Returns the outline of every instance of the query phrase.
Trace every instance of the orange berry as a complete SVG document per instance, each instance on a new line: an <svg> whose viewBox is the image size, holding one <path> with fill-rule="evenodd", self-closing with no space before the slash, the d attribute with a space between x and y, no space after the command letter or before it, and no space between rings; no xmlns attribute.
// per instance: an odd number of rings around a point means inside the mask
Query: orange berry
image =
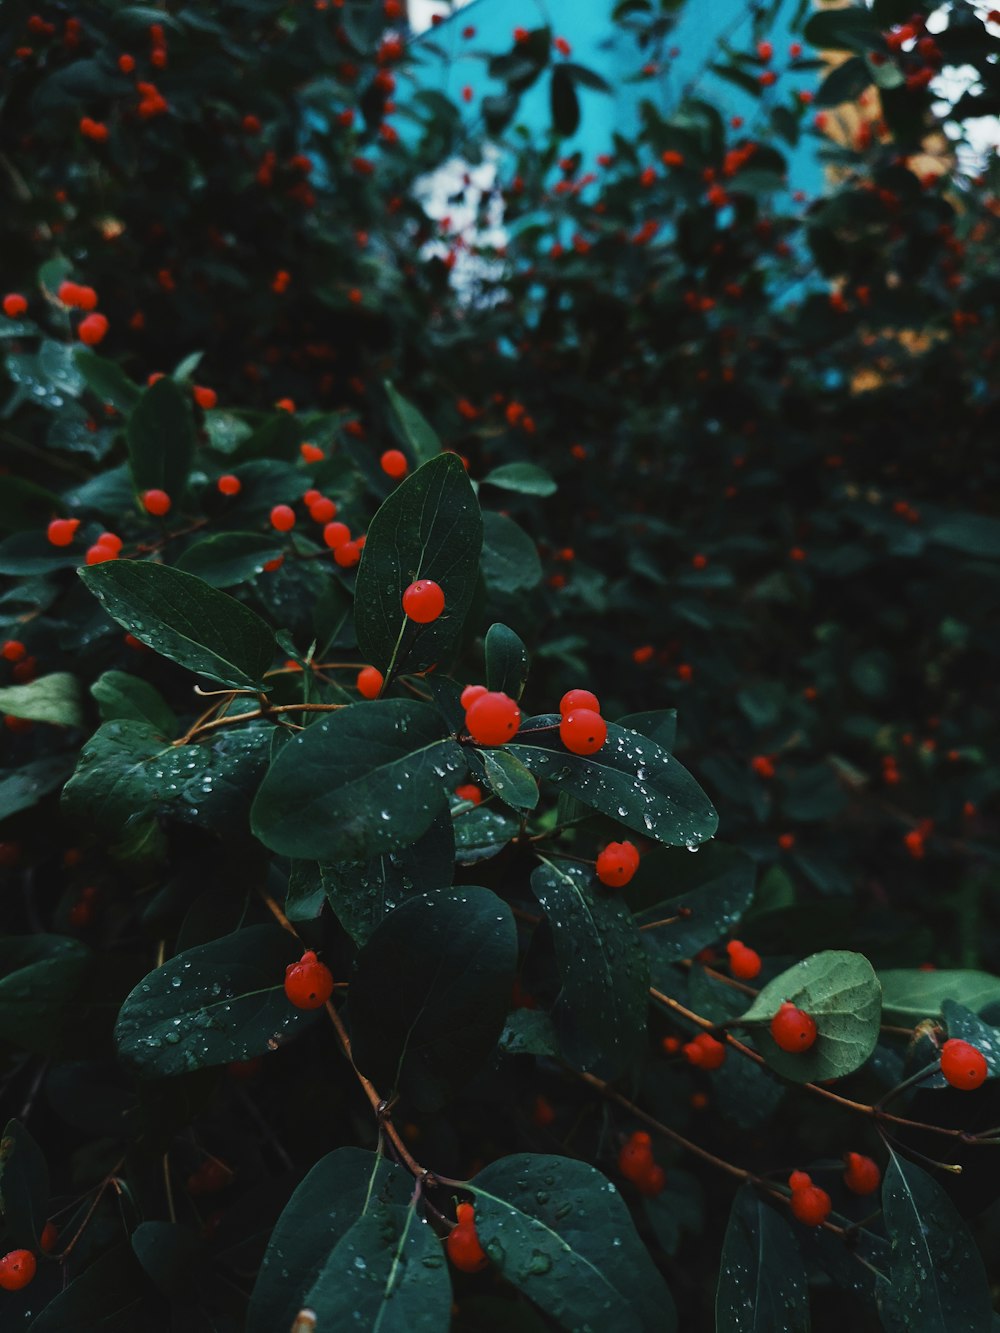
<svg viewBox="0 0 1000 1333"><path fill-rule="evenodd" d="M5 315L11 318L16 318L25 313L28 307L28 303L26 299L23 295L16 293L9 293L4 296L2 305Z"/></svg>
<svg viewBox="0 0 1000 1333"><path fill-rule="evenodd" d="M473 1205L466 1203L457 1205L456 1213L458 1221L446 1239L446 1251L451 1264L462 1272L473 1273L480 1271L488 1265L489 1260L478 1239L475 1227Z"/></svg>
<svg viewBox="0 0 1000 1333"><path fill-rule="evenodd" d="M289 532L295 525L296 517L293 509L289 505L280 504L273 507L270 512L270 522L275 529L280 532Z"/></svg>
<svg viewBox="0 0 1000 1333"><path fill-rule="evenodd" d="M870 1195L878 1189L881 1181L881 1172L874 1160L869 1157L853 1152L847 1152L844 1157L845 1163L844 1182L847 1188L858 1195Z"/></svg>
<svg viewBox="0 0 1000 1333"><path fill-rule="evenodd" d="M471 737L477 744L489 746L505 744L515 736L521 722L521 711L516 702L505 693L487 691L475 698L466 710L465 725Z"/></svg>
<svg viewBox="0 0 1000 1333"><path fill-rule="evenodd" d="M93 313L85 317L77 327L77 335L80 341L89 346L97 345L103 340L109 330L109 322L103 314Z"/></svg>
<svg viewBox="0 0 1000 1333"><path fill-rule="evenodd" d="M356 687L363 698L370 700L375 699L379 694L384 683L384 676L378 669L372 666L366 666L360 670L356 679Z"/></svg>
<svg viewBox="0 0 1000 1333"><path fill-rule="evenodd" d="M194 385L192 388L193 396L197 404L202 408L207 410L215 407L217 402L217 394L215 390L209 387Z"/></svg>
<svg viewBox="0 0 1000 1333"><path fill-rule="evenodd" d="M308 442L302 442L299 447L301 456L306 463L317 463L321 461L325 458L324 450L318 446Z"/></svg>
<svg viewBox="0 0 1000 1333"><path fill-rule="evenodd" d="M380 467L385 474L396 481L405 477L409 469L408 461L402 451L395 449L389 449L382 454L380 460Z"/></svg>
<svg viewBox="0 0 1000 1333"><path fill-rule="evenodd" d="M758 975L762 966L760 957L754 950L747 947L740 940L732 940L726 946L732 976L742 980L750 980Z"/></svg>
<svg viewBox="0 0 1000 1333"><path fill-rule="evenodd" d="M800 1189L793 1190L790 1200L790 1208L797 1220L808 1226L819 1226L827 1219L832 1207L831 1199L827 1192L816 1186L810 1185Z"/></svg>
<svg viewBox="0 0 1000 1333"><path fill-rule="evenodd" d="M143 506L150 515L158 517L165 516L169 511L172 503L169 495L163 490L154 488L144 491L141 497Z"/></svg>
<svg viewBox="0 0 1000 1333"><path fill-rule="evenodd" d="M242 488L242 484L239 478L233 474L225 474L217 480L217 488L223 495L232 496L238 495Z"/></svg>
<svg viewBox="0 0 1000 1333"><path fill-rule="evenodd" d="M80 524L80 519L55 519L50 522L47 529L47 537L50 544L59 547L64 547L70 545L74 539L76 531Z"/></svg>

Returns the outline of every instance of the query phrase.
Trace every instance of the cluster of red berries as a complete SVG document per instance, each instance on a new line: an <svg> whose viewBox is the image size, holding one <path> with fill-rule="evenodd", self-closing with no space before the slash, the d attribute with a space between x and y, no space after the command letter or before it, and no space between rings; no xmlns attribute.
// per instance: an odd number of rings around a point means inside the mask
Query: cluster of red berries
<svg viewBox="0 0 1000 1333"><path fill-rule="evenodd" d="M562 743L572 753L585 757L596 752L604 745L607 735L607 725L601 716L599 699L591 692L581 689L573 689L564 694L559 705L560 717L559 732Z"/></svg>
<svg viewBox="0 0 1000 1333"><path fill-rule="evenodd" d="M11 1291L20 1290L29 1285L35 1276L37 1269L37 1261L33 1251L26 1249L15 1249L0 1257L0 1289ZM39 1239L39 1246L43 1253L50 1253L58 1237L58 1230L51 1221L45 1224Z"/></svg>
<svg viewBox="0 0 1000 1333"><path fill-rule="evenodd" d="M732 977L742 980L751 980L759 974L762 964L760 956L756 951L743 944L740 940L733 939L727 943L726 950L729 960Z"/></svg>
<svg viewBox="0 0 1000 1333"><path fill-rule="evenodd" d="M474 1206L468 1203L459 1203L456 1209L457 1222L447 1237L445 1244L448 1257L453 1266L462 1272L473 1273L480 1271L488 1265L489 1260L479 1241L475 1226Z"/></svg>
<svg viewBox="0 0 1000 1333"><path fill-rule="evenodd" d="M297 1008L309 1010L321 1008L329 999L333 991L334 983L332 974L325 964L319 962L315 951L306 950L298 961L287 966L285 975L284 988L287 998Z"/></svg>
<svg viewBox="0 0 1000 1333"><path fill-rule="evenodd" d="M718 1069L724 1062L726 1057L726 1045L706 1032L701 1032L691 1041L683 1045L682 1051L685 1058L692 1066L708 1070Z"/></svg>
<svg viewBox="0 0 1000 1333"><path fill-rule="evenodd" d="M650 1135L643 1131L635 1131L621 1147L618 1160L619 1171L627 1179L645 1196L654 1197L662 1192L666 1182L665 1171L654 1161Z"/></svg>
<svg viewBox="0 0 1000 1333"><path fill-rule="evenodd" d="M503 692L489 691L486 686L473 684L465 687L459 699L465 711L465 726L471 738L479 745L490 746L502 745L513 739L519 729L522 717L521 711L516 701Z"/></svg>
<svg viewBox="0 0 1000 1333"><path fill-rule="evenodd" d="M814 1185L810 1176L806 1172L794 1171L790 1174L788 1182L791 1192L789 1203L792 1212L797 1220L808 1226L820 1226L826 1219L832 1210L832 1202L828 1193L824 1190Z"/></svg>
<svg viewBox="0 0 1000 1333"><path fill-rule="evenodd" d="M962 1039L953 1038L946 1041L941 1049L940 1060L941 1072L948 1083L957 1089L969 1091L979 1088L988 1076L989 1068L985 1057L979 1049Z"/></svg>
<svg viewBox="0 0 1000 1333"><path fill-rule="evenodd" d="M781 1050L790 1053L801 1053L812 1047L818 1035L815 1020L808 1014L790 1002L785 1001L771 1020L770 1029L772 1037Z"/></svg>

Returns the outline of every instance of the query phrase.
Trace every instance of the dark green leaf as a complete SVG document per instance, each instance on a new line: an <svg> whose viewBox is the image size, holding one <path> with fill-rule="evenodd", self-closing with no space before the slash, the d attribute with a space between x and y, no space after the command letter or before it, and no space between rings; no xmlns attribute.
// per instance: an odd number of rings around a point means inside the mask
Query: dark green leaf
<svg viewBox="0 0 1000 1333"><path fill-rule="evenodd" d="M206 1258L205 1243L186 1227L164 1221L144 1221L131 1234L132 1249L144 1270L164 1298L173 1304L190 1305L196 1301Z"/></svg>
<svg viewBox="0 0 1000 1333"><path fill-rule="evenodd" d="M822 107L836 106L846 102L855 102L872 83L871 69L866 61L859 56L853 56L833 68L820 86L815 101L816 105Z"/></svg>
<svg viewBox="0 0 1000 1333"><path fill-rule="evenodd" d="M0 1145L0 1206L9 1242L12 1247L40 1250L40 1239L48 1217L49 1201L49 1175L44 1153L21 1122L12 1118L6 1125Z"/></svg>
<svg viewBox="0 0 1000 1333"><path fill-rule="evenodd" d="M542 566L535 544L513 520L502 515L489 512L483 514L482 573L488 589L492 592L503 594L523 592L536 586L542 579Z"/></svg>
<svg viewBox="0 0 1000 1333"><path fill-rule="evenodd" d="M482 540L482 519L472 486L461 460L452 454L442 454L420 467L387 498L370 524L356 583L355 626L362 657L386 673L392 661L395 669L417 670L448 657L459 637L475 591ZM402 615L401 594L412 581L427 578L439 583L447 599L443 614L429 625L416 626Z"/></svg>
<svg viewBox="0 0 1000 1333"><path fill-rule="evenodd" d="M290 1198L274 1228L251 1297L246 1333L270 1333L291 1328L300 1309L306 1304L306 1297L334 1250L353 1225L375 1204L405 1204L412 1191L412 1181L404 1170L384 1158L358 1148L343 1147L318 1160Z"/></svg>
<svg viewBox="0 0 1000 1333"><path fill-rule="evenodd" d="M912 1025L923 1019L940 1015L943 1000L950 999L977 1014L990 1005L1000 1004L1000 978L981 971L948 969L930 971L915 969L891 969L878 973L883 995L883 1010L887 1021Z"/></svg>
<svg viewBox="0 0 1000 1333"><path fill-rule="evenodd" d="M488 889L464 886L410 898L383 920L360 953L350 989L350 1014L355 1064L386 1095L396 1088L422 1109L435 1109L490 1056L503 1028L517 963L516 931L510 909Z"/></svg>
<svg viewBox="0 0 1000 1333"><path fill-rule="evenodd" d="M271 664L275 649L273 632L261 618L239 602L189 573L148 562L114 560L80 570L82 580L101 602L108 614L143 643L191 670L237 688L262 688L262 676Z"/></svg>
<svg viewBox="0 0 1000 1333"><path fill-rule="evenodd" d="M702 790L686 770L654 742L609 723L606 742L597 753L585 757L569 753L558 738L558 715L544 715L526 720L509 750L538 778L550 781L558 788L634 830L668 844L695 846L714 835L719 818Z"/></svg>
<svg viewBox="0 0 1000 1333"><path fill-rule="evenodd" d="M676 740L677 720L677 709L662 709L644 711L628 715L617 720L616 725L622 729L635 731L653 740L665 751L672 752Z"/></svg>
<svg viewBox="0 0 1000 1333"><path fill-rule="evenodd" d="M454 819L454 828L456 843L456 858L460 864L470 865L497 855L519 834L520 822L516 816L481 805L465 811Z"/></svg>
<svg viewBox="0 0 1000 1333"><path fill-rule="evenodd" d="M99 355L88 347L77 346L73 354L76 366L88 386L103 403L110 403L120 412L129 413L142 395L140 388L132 382L117 363Z"/></svg>
<svg viewBox="0 0 1000 1333"><path fill-rule="evenodd" d="M569 137L576 133L580 123L580 108L573 78L564 64L556 64L552 71L550 94L550 100L552 121L555 131L563 137Z"/></svg>
<svg viewBox="0 0 1000 1333"><path fill-rule="evenodd" d="M454 878L455 844L452 820L446 812L435 819L427 830L410 846L378 856L367 862L342 862L320 866L322 887L337 918L359 946L365 943L381 920L411 895L449 886Z"/></svg>
<svg viewBox="0 0 1000 1333"><path fill-rule="evenodd" d="M494 623L487 633L485 641L485 652L487 683L489 690L506 693L517 700L521 699L529 670L528 654L524 644L515 632L502 623Z"/></svg>
<svg viewBox="0 0 1000 1333"><path fill-rule="evenodd" d="M873 1051L878 1038L883 991L869 961L858 953L830 950L811 955L766 984L740 1021L752 1029L754 1041L773 1069L793 1082L812 1082L844 1076L863 1065ZM788 1053L777 1046L770 1034L769 1022L785 1000L791 1002L813 1017L819 1033L813 1045L805 1051Z"/></svg>
<svg viewBox="0 0 1000 1333"><path fill-rule="evenodd" d="M127 720L146 722L162 735L169 736L176 727L176 717L156 688L141 678L121 671L111 670L102 674L90 687L90 693L97 701L102 721Z"/></svg>
<svg viewBox="0 0 1000 1333"><path fill-rule="evenodd" d="M285 968L301 956L302 946L286 931L272 924L245 927L220 939L186 950L146 976L123 1003L114 1032L121 1057L136 1064L148 1076L165 1077L264 1054L283 1044L316 1018L318 1013L293 1007L284 993Z"/></svg>
<svg viewBox="0 0 1000 1333"><path fill-rule="evenodd" d="M411 454L418 466L439 455L442 449L441 442L436 433L423 416L411 403L400 395L389 381L385 381L385 388L393 414L403 440L409 447Z"/></svg>
<svg viewBox="0 0 1000 1333"><path fill-rule="evenodd" d="M478 1238L500 1274L570 1333L582 1333L599 1328L602 1333L673 1333L677 1326L672 1298L636 1233L627 1210L615 1186L586 1162L538 1154L522 1154L499 1159L480 1172L468 1186L474 1195Z"/></svg>
<svg viewBox="0 0 1000 1333"><path fill-rule="evenodd" d="M0 1037L15 1048L46 1053L54 1046L71 1017L71 1003L79 993L91 969L92 955L82 942L56 935L36 934L0 940Z"/></svg>
<svg viewBox="0 0 1000 1333"><path fill-rule="evenodd" d="M879 1292L879 1313L887 1333L982 1333L989 1333L993 1323L992 1303L986 1273L974 1239L944 1189L927 1172L890 1151L890 1158L882 1183L883 1219L891 1241L890 1276Z"/></svg>
<svg viewBox="0 0 1000 1333"><path fill-rule="evenodd" d="M716 1298L716 1333L772 1333L778 1329L791 1333L808 1333L810 1326L808 1289L805 1270L794 1233L788 1221L771 1206L763 1202L751 1185L744 1185L735 1197L725 1238Z"/></svg>
<svg viewBox="0 0 1000 1333"><path fill-rule="evenodd" d="M39 677L27 684L0 688L0 713L59 726L83 727L85 719L79 682L73 675L61 672Z"/></svg>
<svg viewBox="0 0 1000 1333"><path fill-rule="evenodd" d="M555 1018L560 1031L561 1047L569 1059L584 1068L599 1067L614 1077L634 1063L644 1044L648 1003L649 972L647 959L631 913L618 896L603 889L590 871L572 861L543 861L531 875L531 888L544 910L553 935L561 987Z"/></svg>
<svg viewBox="0 0 1000 1333"><path fill-rule="evenodd" d="M46 795L61 786L72 770L73 756L66 754L47 756L34 760L15 771L0 771L0 820L33 806Z"/></svg>
<svg viewBox="0 0 1000 1333"><path fill-rule="evenodd" d="M127 719L105 722L83 747L74 774L65 787L62 798L65 812L84 827L113 841L124 836L127 829L142 816L168 813L175 819L209 828L218 835L245 829L249 803L266 764L270 731L262 726L226 729L213 733L207 742L182 746L169 743L151 724Z"/></svg>
<svg viewBox="0 0 1000 1333"><path fill-rule="evenodd" d="M513 756L501 749L477 751L482 763L486 780L491 790L506 804L517 810L530 811L536 807L539 795L538 785L531 773Z"/></svg>
<svg viewBox="0 0 1000 1333"><path fill-rule="evenodd" d="M346 706L293 737L275 758L259 790L252 812L253 830L266 846L285 855L323 861L363 860L410 845L447 809L447 794L463 769L460 747L448 737L435 708L409 700L383 700Z"/></svg>
<svg viewBox="0 0 1000 1333"><path fill-rule="evenodd" d="M184 386L165 376L143 391L131 411L126 428L131 475L135 489L140 492L150 488L164 489L176 505L185 492L195 450L195 428L189 395Z"/></svg>
<svg viewBox="0 0 1000 1333"><path fill-rule="evenodd" d="M550 474L535 464L524 462L513 462L498 466L484 476L481 484L488 484L510 491L542 497L554 494L557 489L557 484Z"/></svg>
<svg viewBox="0 0 1000 1333"><path fill-rule="evenodd" d="M224 588L249 581L262 573L266 563L273 560L282 553L283 545L275 534L268 535L246 532L227 532L204 538L186 549L177 561L176 568L197 576L213 587Z"/></svg>
<svg viewBox="0 0 1000 1333"><path fill-rule="evenodd" d="M638 889L648 883L660 883L680 892L643 910L639 920L653 921L681 916L673 924L643 933L657 961L673 962L692 957L702 949L727 936L749 907L754 895L755 865L745 853L714 840L701 848L694 858L680 848L657 849L643 858L633 888Z"/></svg>
<svg viewBox="0 0 1000 1333"><path fill-rule="evenodd" d="M162 1298L148 1279L128 1243L124 1242L102 1254L76 1277L38 1314L31 1324L31 1333L134 1333L138 1328L147 1333L159 1333L164 1329Z"/></svg>

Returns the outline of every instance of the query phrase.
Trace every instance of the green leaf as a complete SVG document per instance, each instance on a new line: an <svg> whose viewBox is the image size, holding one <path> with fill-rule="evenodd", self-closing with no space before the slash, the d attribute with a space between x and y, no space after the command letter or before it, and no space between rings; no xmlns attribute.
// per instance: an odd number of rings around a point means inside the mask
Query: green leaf
<svg viewBox="0 0 1000 1333"><path fill-rule="evenodd" d="M976 1244L945 1190L927 1173L890 1150L882 1187L883 1220L891 1241L891 1256L888 1280L879 1289L879 1313L887 1333L952 1333L960 1328L965 1333L988 1333L993 1326L992 1304L987 1276Z"/></svg>
<svg viewBox="0 0 1000 1333"><path fill-rule="evenodd" d="M456 858L460 865L468 865L497 856L520 832L520 820L515 816L483 805L465 811L455 819Z"/></svg>
<svg viewBox="0 0 1000 1333"><path fill-rule="evenodd" d="M560 1032L560 1044L568 1059L586 1069L599 1067L613 1077L634 1064L645 1042L649 979L648 962L632 915L619 896L602 889L591 872L574 862L544 860L531 875L531 889L544 910L553 935L561 992L554 1016Z"/></svg>
<svg viewBox="0 0 1000 1333"><path fill-rule="evenodd" d="M486 780L491 790L506 804L517 810L530 811L536 807L539 796L538 785L531 773L513 756L501 749L476 751L482 763Z"/></svg>
<svg viewBox="0 0 1000 1333"><path fill-rule="evenodd" d="M838 49L855 51L880 50L884 45L884 39L877 22L869 10L856 6L843 8L811 16L804 28L805 39L814 46L826 50Z"/></svg>
<svg viewBox="0 0 1000 1333"><path fill-rule="evenodd" d="M176 717L156 688L141 678L118 670L109 670L101 675L90 687L90 693L97 702L102 721L130 720L148 723L162 735L170 735L176 729Z"/></svg>
<svg viewBox="0 0 1000 1333"><path fill-rule="evenodd" d="M32 761L16 771L0 771L0 820L35 806L43 797L62 785L72 770L74 758L70 755L61 754L48 756Z"/></svg>
<svg viewBox="0 0 1000 1333"><path fill-rule="evenodd" d="M526 720L514 742L507 747L537 778L549 780L558 788L634 830L666 844L695 846L714 835L719 817L703 791L683 767L654 742L609 723L606 742L596 754L584 757L567 752L558 737L558 715L543 715Z"/></svg>
<svg viewBox="0 0 1000 1333"><path fill-rule="evenodd" d="M819 87L815 100L815 105L822 107L838 106L844 103L857 101L861 94L872 84L872 72L867 62L861 56L853 56L833 68Z"/></svg>
<svg viewBox="0 0 1000 1333"><path fill-rule="evenodd" d="M51 546L46 539L44 533L33 531L16 532L0 542L0 575L45 575L76 566L79 560L79 553Z"/></svg>
<svg viewBox="0 0 1000 1333"><path fill-rule="evenodd" d="M110 616L141 642L188 669L236 688L264 688L262 677L271 664L275 649L273 632L264 620L239 602L191 574L165 566L139 561L115 560L79 570L80 576Z"/></svg>
<svg viewBox="0 0 1000 1333"><path fill-rule="evenodd" d="M645 940L658 960L671 963L691 957L728 934L750 906L754 896L755 867L753 861L743 852L714 840L701 848L693 859L685 850L677 848L657 849L643 857L632 891L641 889L646 883L666 884L682 892L642 910L638 919L652 921L681 916L673 924L643 933Z"/></svg>
<svg viewBox="0 0 1000 1333"><path fill-rule="evenodd" d="M177 568L200 578L213 587L224 588L249 581L262 573L266 563L282 554L283 544L274 534L269 535L246 532L226 532L205 538L193 544L185 550L176 563Z"/></svg>
<svg viewBox="0 0 1000 1333"><path fill-rule="evenodd" d="M295 1190L274 1227L251 1296L246 1333L270 1333L291 1328L300 1309L306 1304L306 1296L337 1246L357 1220L376 1202L404 1204L413 1190L409 1173L382 1157L355 1147L343 1147L319 1159Z"/></svg>
<svg viewBox="0 0 1000 1333"><path fill-rule="evenodd" d="M948 998L977 1014L989 1005L1000 1004L1000 978L975 970L951 970L891 969L878 973L883 995L883 1010L887 1021L912 1025L924 1018L932 1018L941 1015L943 1002Z"/></svg>
<svg viewBox="0 0 1000 1333"><path fill-rule="evenodd" d="M62 792L63 807L68 816L90 830L112 840L120 839L139 818L165 813L182 822L203 826L217 835L245 830L249 803L267 759L270 728L261 725L216 731L206 743L172 745L149 723L126 719L105 722L82 748L76 769Z"/></svg>
<svg viewBox="0 0 1000 1333"><path fill-rule="evenodd" d="M537 586L542 577L542 566L535 543L513 520L503 515L487 512L483 516L484 529L482 555L482 571L488 590L495 593L506 594L522 592Z"/></svg>
<svg viewBox="0 0 1000 1333"><path fill-rule="evenodd" d="M31 1333L131 1333L136 1329L153 1330L162 1328L163 1300L146 1275L128 1242L123 1242L102 1254L85 1268L42 1309L31 1324Z"/></svg>
<svg viewBox="0 0 1000 1333"><path fill-rule="evenodd" d="M17 1049L48 1053L55 1045L71 1017L70 1009L90 972L92 960L90 950L79 941L56 935L36 934L0 940L0 1037Z"/></svg>
<svg viewBox="0 0 1000 1333"><path fill-rule="evenodd" d="M422 466L391 493L370 523L356 583L355 624L361 656L387 674L388 668L418 670L448 657L459 637L476 588L483 527L478 502L464 467L456 455L442 454ZM414 580L427 578L439 583L447 599L443 614L433 623L418 627L403 616L401 604L403 590Z"/></svg>
<svg viewBox="0 0 1000 1333"><path fill-rule="evenodd" d="M880 983L869 961L858 953L831 950L815 953L766 984L738 1022L751 1028L754 1041L773 1069L793 1082L809 1082L845 1076L864 1064L874 1049L879 1033L882 993ZM769 1024L783 1002L788 1000L809 1014L816 1023L818 1034L813 1046L803 1052L789 1053L779 1048L770 1035Z"/></svg>
<svg viewBox="0 0 1000 1333"><path fill-rule="evenodd" d="M40 1239L48 1217L50 1184L48 1169L44 1154L32 1136L20 1121L12 1118L5 1127L0 1145L0 1204L9 1243L12 1248L27 1248L40 1251Z"/></svg>
<svg viewBox="0 0 1000 1333"><path fill-rule="evenodd" d="M481 484L486 484L517 493L545 497L552 495L558 489L557 484L550 474L536 464L524 462L512 462L498 466L482 478Z"/></svg>
<svg viewBox="0 0 1000 1333"><path fill-rule="evenodd" d="M367 862L340 862L320 866L322 887L336 916L357 945L363 945L380 922L409 896L449 886L454 878L455 842L452 821L446 812L435 819L426 831L410 846L380 855Z"/></svg>
<svg viewBox="0 0 1000 1333"><path fill-rule="evenodd" d="M186 1227L171 1222L154 1220L142 1222L132 1233L130 1239L133 1251L146 1273L163 1297L173 1304L188 1307L197 1301L200 1281L206 1265L206 1249L204 1240Z"/></svg>
<svg viewBox="0 0 1000 1333"><path fill-rule="evenodd" d="M120 1057L137 1065L146 1076L164 1077L257 1056L277 1048L318 1017L318 1012L293 1007L284 992L285 968L301 956L301 944L285 930L270 924L244 927L231 934L184 951L147 975L124 1000L114 1032Z"/></svg>
<svg viewBox="0 0 1000 1333"><path fill-rule="evenodd" d="M665 751L672 752L676 740L677 720L677 709L662 709L637 712L618 719L616 725L622 729L635 731L653 740Z"/></svg>
<svg viewBox="0 0 1000 1333"><path fill-rule="evenodd" d="M516 700L521 699L529 671L527 648L515 632L502 623L494 623L487 633L485 641L485 654L487 685L489 690L506 693Z"/></svg>
<svg viewBox="0 0 1000 1333"><path fill-rule="evenodd" d="M467 1185L475 1197L476 1230L481 1243L501 1276L525 1294L568 1333L582 1333L599 1328L602 1333L673 1333L677 1326L672 1298L634 1229L629 1213L615 1186L599 1172L584 1162L540 1154L517 1154L491 1163Z"/></svg>
<svg viewBox="0 0 1000 1333"><path fill-rule="evenodd" d="M409 700L383 700L346 706L294 736L274 759L254 802L252 820L254 832L266 846L280 854L324 861L365 860L412 844L448 806L447 794L464 768L459 746L445 734L444 725L434 708Z"/></svg>
<svg viewBox="0 0 1000 1333"><path fill-rule="evenodd" d="M930 541L981 559L1000 559L1000 520L986 515L969 513L947 514L936 520L930 527L928 537Z"/></svg>
<svg viewBox="0 0 1000 1333"><path fill-rule="evenodd" d="M527 1054L553 1056L558 1053L558 1040L552 1018L546 1011L522 1008L509 1012L498 1046L505 1054L516 1055Z"/></svg>
<svg viewBox="0 0 1000 1333"><path fill-rule="evenodd" d="M808 1285L803 1261L791 1225L773 1207L763 1202L751 1185L744 1185L735 1196L724 1241L716 1300L716 1333L771 1333L778 1328L788 1333L807 1333L810 1328Z"/></svg>
<svg viewBox="0 0 1000 1333"><path fill-rule="evenodd" d="M564 137L569 137L576 133L580 123L580 107L573 79L565 65L555 64L552 71L550 91L550 99L552 122L557 133Z"/></svg>
<svg viewBox="0 0 1000 1333"><path fill-rule="evenodd" d="M117 363L96 353L88 347L78 345L73 352L75 364L87 385L103 403L111 403L119 412L126 413L131 411L141 396L141 389L132 382Z"/></svg>
<svg viewBox="0 0 1000 1333"><path fill-rule="evenodd" d="M449 1324L452 1299L451 1281L441 1242L413 1199L405 1206L387 1206L376 1199L336 1246L307 1295L305 1305L317 1315L317 1327L356 1329L373 1333L438 1333Z"/></svg>
<svg viewBox="0 0 1000 1333"><path fill-rule="evenodd" d="M487 889L465 886L412 897L384 919L361 951L349 990L353 1057L358 1068L386 1095L397 1089L420 1109L436 1109L490 1056L503 1029L517 964L516 928L509 907Z"/></svg>
<svg viewBox="0 0 1000 1333"><path fill-rule="evenodd" d="M85 725L85 717L79 681L72 674L60 672L37 678L29 683L0 688L0 712L53 725L79 728Z"/></svg>
<svg viewBox="0 0 1000 1333"><path fill-rule="evenodd" d="M129 416L126 432L133 485L138 492L151 488L164 489L176 505L185 492L195 450L195 428L190 398L184 387L169 377L164 377L142 391Z"/></svg>
<svg viewBox="0 0 1000 1333"><path fill-rule="evenodd" d="M442 450L441 442L437 434L416 407L396 391L393 385L387 379L384 383L394 419L404 441L409 447L413 457L419 466L440 454Z"/></svg>

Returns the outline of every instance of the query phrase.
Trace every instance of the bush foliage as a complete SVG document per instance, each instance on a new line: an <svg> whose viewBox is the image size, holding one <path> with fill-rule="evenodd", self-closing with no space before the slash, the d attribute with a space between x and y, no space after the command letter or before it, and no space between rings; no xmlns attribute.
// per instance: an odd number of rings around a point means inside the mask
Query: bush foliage
<svg viewBox="0 0 1000 1333"><path fill-rule="evenodd" d="M747 49L721 45L713 68L756 102L753 117L726 117L694 88L662 110L675 4L623 0L613 19L634 44L640 121L594 163L565 148L602 77L572 59L572 32L517 28L506 51L480 50L494 90L473 107L414 77L419 52L394 2L137 7L93 0L73 11L9 3L2 19L0 417L0 710L6 719L0 780L0 1087L10 1115L0 1146L4 1252L30 1251L38 1273L24 1285L0 1262L0 1324L42 1333L86 1329L494 1331L868 1329L989 1333L996 1244L1000 973L996 908L998 755L997 170L964 142L964 123L1000 110L996 17L961 3L912 14L914 0L799 15L800 45L772 50L776 4L756 6ZM484 744L460 696L471 683L517 700L525 716L506 744ZM574 687L596 692L608 734L590 753L564 741L559 699ZM309 950L333 973L332 999L302 1008L285 993L286 971ZM788 192L786 156L805 140L825 160L829 190L814 200ZM403 615L402 594L416 578L441 585L445 613L423 625ZM547 133L518 131L520 98L539 82L551 92ZM813 1020L815 1040L793 1051L771 1020L790 1003ZM613 862L622 841L639 850L638 870L614 886ZM975 75L945 101L934 76L961 67Z"/></svg>

